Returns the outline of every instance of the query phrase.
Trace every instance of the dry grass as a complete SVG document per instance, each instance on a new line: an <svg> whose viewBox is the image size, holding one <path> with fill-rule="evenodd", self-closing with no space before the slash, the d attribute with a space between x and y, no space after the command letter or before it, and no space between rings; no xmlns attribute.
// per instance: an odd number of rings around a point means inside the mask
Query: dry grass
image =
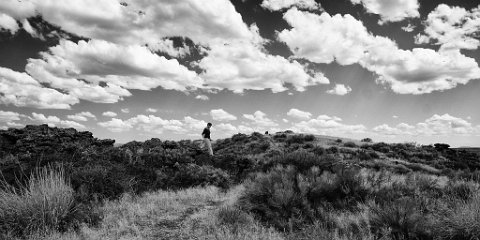
<svg viewBox="0 0 480 240"><path fill-rule="evenodd" d="M76 233L69 232L64 234L56 232L49 232L45 234L38 233L31 235L29 239L47 239L64 240L68 239L97 240L123 239L128 240L143 239L215 239L276 240L283 239L280 234L271 229L264 228L250 216L246 217L252 220L238 227L234 227L219 218L219 211L233 205L243 190L243 186L241 185L225 193L216 187L192 188L179 191L160 191L139 196L124 195L120 200L106 202L102 208L104 215L103 222L96 228L84 226Z"/></svg>
<svg viewBox="0 0 480 240"><path fill-rule="evenodd" d="M447 210L446 215L441 218L437 223L437 227L436 231L438 239L480 239L480 193L477 192L470 200L466 201L462 201L456 200L456 206L452 209Z"/></svg>
<svg viewBox="0 0 480 240"><path fill-rule="evenodd" d="M3 182L4 187L0 192L0 229L10 234L19 236L39 231L46 231L58 228L62 220L73 210L74 198L74 192L71 186L65 179L63 169L42 168L32 175L27 186L17 189Z"/></svg>

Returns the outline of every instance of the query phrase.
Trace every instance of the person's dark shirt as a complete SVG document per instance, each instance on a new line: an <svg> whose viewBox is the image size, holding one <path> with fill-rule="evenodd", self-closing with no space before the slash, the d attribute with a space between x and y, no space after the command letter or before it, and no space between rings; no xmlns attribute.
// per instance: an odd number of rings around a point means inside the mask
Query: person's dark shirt
<svg viewBox="0 0 480 240"><path fill-rule="evenodd" d="M210 130L208 128L204 128L203 133L202 131L202 135L205 139L206 138L210 139Z"/></svg>

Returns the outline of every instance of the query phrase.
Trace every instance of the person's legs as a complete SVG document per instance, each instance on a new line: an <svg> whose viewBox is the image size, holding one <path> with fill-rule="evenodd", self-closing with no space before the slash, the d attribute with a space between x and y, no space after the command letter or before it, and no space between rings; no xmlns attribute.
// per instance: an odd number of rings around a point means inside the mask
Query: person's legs
<svg viewBox="0 0 480 240"><path fill-rule="evenodd" d="M206 138L204 138L204 142L209 152L210 156L213 156L213 152L210 139Z"/></svg>

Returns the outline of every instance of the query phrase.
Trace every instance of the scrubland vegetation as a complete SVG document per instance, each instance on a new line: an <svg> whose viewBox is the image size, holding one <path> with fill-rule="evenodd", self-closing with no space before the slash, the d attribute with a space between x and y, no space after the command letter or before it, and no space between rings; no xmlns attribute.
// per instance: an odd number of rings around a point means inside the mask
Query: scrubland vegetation
<svg viewBox="0 0 480 240"><path fill-rule="evenodd" d="M118 147L113 147L113 141L95 139L89 133L66 129L54 129L43 126L30 126L22 130L0 131L0 239L278 239L480 239L480 158L474 153L452 149L445 144L423 146L412 143L387 144L374 142L368 138L358 141L332 138L324 139L308 134L296 134L289 131L268 135L256 133L249 135L237 134L229 138L216 141L213 145L215 156L210 158L199 146L198 142L186 140L177 142L154 139L143 142L131 142Z"/></svg>

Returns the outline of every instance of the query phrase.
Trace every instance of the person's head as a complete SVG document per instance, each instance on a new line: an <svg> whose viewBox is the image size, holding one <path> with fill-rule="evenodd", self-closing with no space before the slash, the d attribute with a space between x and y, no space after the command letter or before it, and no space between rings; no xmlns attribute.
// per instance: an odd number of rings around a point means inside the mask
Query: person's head
<svg viewBox="0 0 480 240"><path fill-rule="evenodd" d="M212 125L213 124L209 122L207 125L207 128L210 128Z"/></svg>

